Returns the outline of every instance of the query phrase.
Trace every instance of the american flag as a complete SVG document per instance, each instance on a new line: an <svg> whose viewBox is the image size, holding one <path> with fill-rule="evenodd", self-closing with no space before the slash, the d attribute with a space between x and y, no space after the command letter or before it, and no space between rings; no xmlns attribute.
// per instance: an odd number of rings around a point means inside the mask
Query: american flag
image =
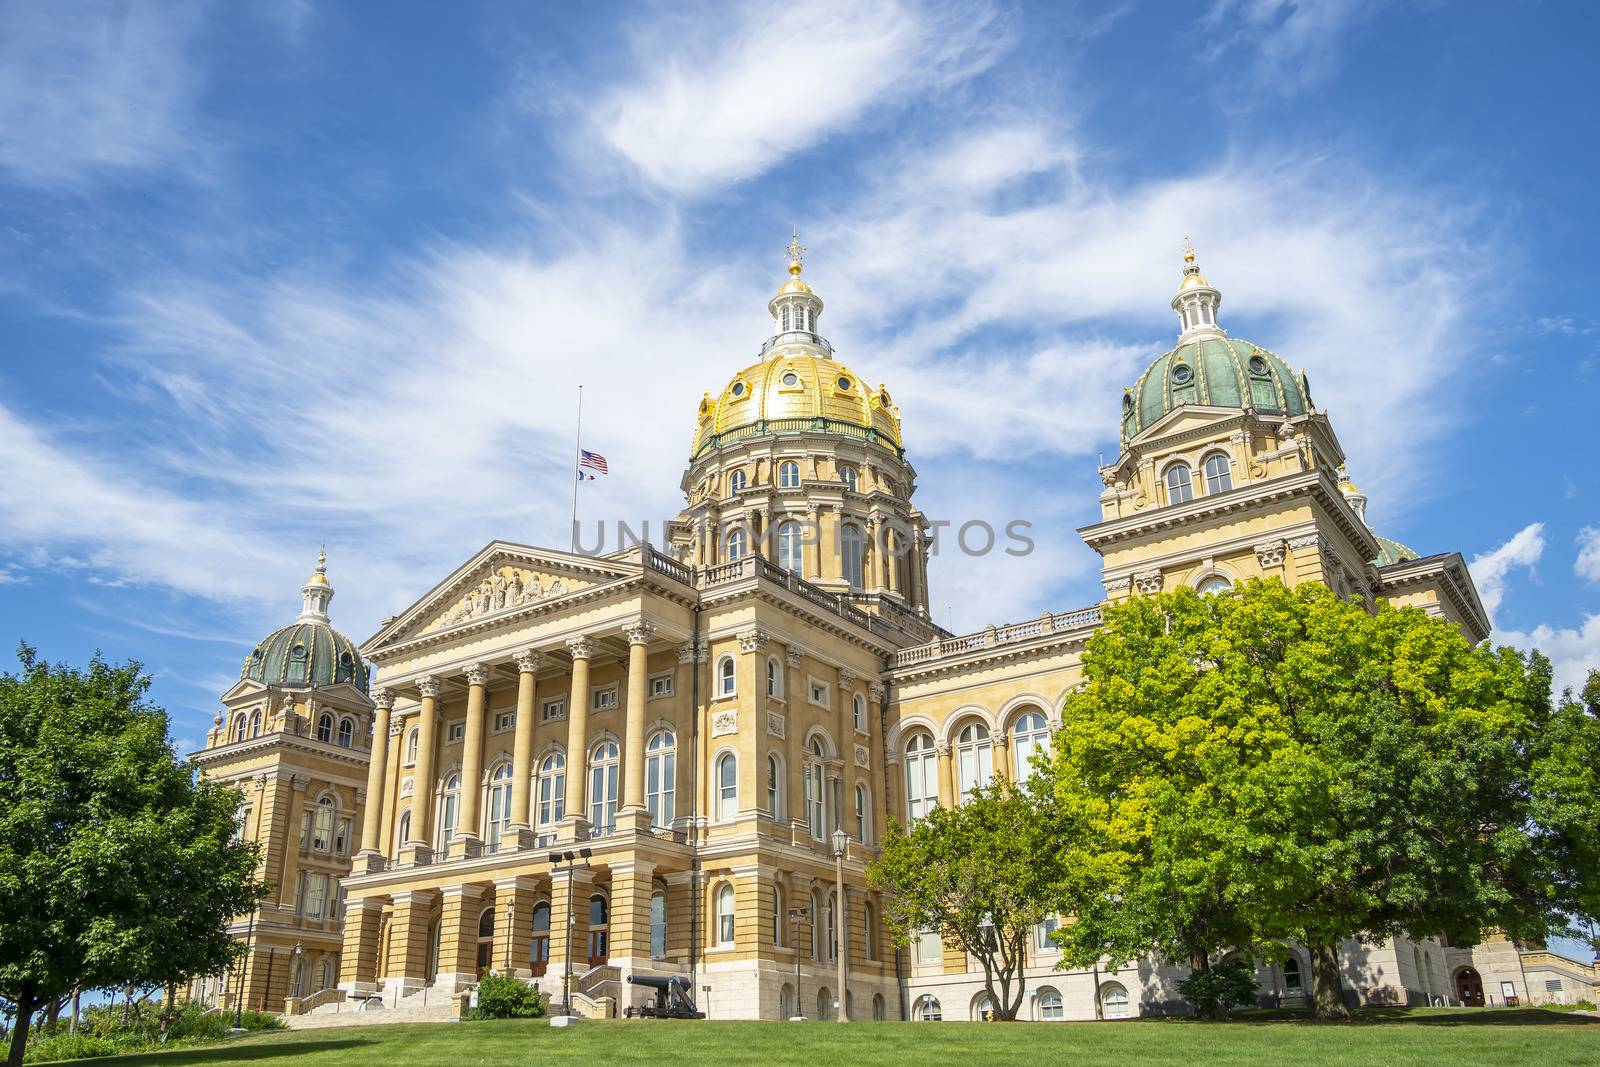
<svg viewBox="0 0 1600 1067"><path fill-rule="evenodd" d="M580 456L579 467L592 469L602 474L608 473L608 468L606 460L602 455L586 450L580 450Z"/></svg>

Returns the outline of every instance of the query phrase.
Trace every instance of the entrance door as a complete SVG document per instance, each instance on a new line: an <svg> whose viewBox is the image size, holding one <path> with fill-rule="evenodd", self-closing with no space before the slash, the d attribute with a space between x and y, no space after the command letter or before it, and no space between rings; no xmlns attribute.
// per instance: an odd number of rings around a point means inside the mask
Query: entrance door
<svg viewBox="0 0 1600 1067"><path fill-rule="evenodd" d="M477 977L481 979L485 972L491 969L493 963L494 927L494 908L485 908L480 917L478 936L476 964Z"/></svg>
<svg viewBox="0 0 1600 1067"><path fill-rule="evenodd" d="M589 912L589 929L587 943L588 964L592 967L602 965L607 961L609 952L608 933L609 910L606 896L597 893L591 897Z"/></svg>
<svg viewBox="0 0 1600 1067"><path fill-rule="evenodd" d="M1464 1006L1484 1006L1484 996L1481 978L1475 969L1468 967L1457 972L1456 981L1458 996Z"/></svg>

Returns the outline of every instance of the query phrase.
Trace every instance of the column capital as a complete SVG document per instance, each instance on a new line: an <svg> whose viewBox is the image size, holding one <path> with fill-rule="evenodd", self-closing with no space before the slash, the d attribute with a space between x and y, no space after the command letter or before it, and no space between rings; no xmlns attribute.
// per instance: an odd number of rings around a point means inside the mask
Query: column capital
<svg viewBox="0 0 1600 1067"><path fill-rule="evenodd" d="M857 676L853 670L841 667L838 671L838 679L841 690L848 690L854 687L857 680Z"/></svg>
<svg viewBox="0 0 1600 1067"><path fill-rule="evenodd" d="M490 672L488 666L480 661L468 665L465 671L466 678L471 686L483 686L487 684Z"/></svg>
<svg viewBox="0 0 1600 1067"><path fill-rule="evenodd" d="M885 696L886 688L883 683L871 680L868 684L868 690L869 702L877 704L881 704Z"/></svg>
<svg viewBox="0 0 1600 1067"><path fill-rule="evenodd" d="M936 756L950 757L952 750L948 741L941 740L936 742L935 746Z"/></svg>
<svg viewBox="0 0 1600 1067"><path fill-rule="evenodd" d="M804 658L806 654L805 649L795 644L789 644L786 649L786 662L788 667L797 669L802 666Z"/></svg>
<svg viewBox="0 0 1600 1067"><path fill-rule="evenodd" d="M574 660L587 660L592 657L595 645L593 638L586 636L570 638L566 641L567 649Z"/></svg>
<svg viewBox="0 0 1600 1067"><path fill-rule="evenodd" d="M373 700L375 705L378 709L386 711L392 709L395 701L395 694L392 689L385 687L375 691L373 695Z"/></svg>
<svg viewBox="0 0 1600 1067"><path fill-rule="evenodd" d="M443 684L437 676L427 675L417 679L417 684L420 694L424 697L437 697L440 693Z"/></svg>
<svg viewBox="0 0 1600 1067"><path fill-rule="evenodd" d="M640 619L626 625L623 631L630 646L637 645L647 645L654 631L654 627Z"/></svg>
<svg viewBox="0 0 1600 1067"><path fill-rule="evenodd" d="M471 883L458 883L458 884L442 886L439 891L445 899L456 897L474 899L484 896L487 888L481 884Z"/></svg>
<svg viewBox="0 0 1600 1067"><path fill-rule="evenodd" d="M526 649L515 653L514 660L519 673L533 673L537 671L541 663L541 654L533 649Z"/></svg>
<svg viewBox="0 0 1600 1067"><path fill-rule="evenodd" d="M770 638L767 631L760 627L754 627L741 631L736 635L743 652L756 652L764 648Z"/></svg>
<svg viewBox="0 0 1600 1067"><path fill-rule="evenodd" d="M680 665L687 665L698 661L703 662L704 656L696 657L694 645L690 643L680 644L676 649L677 660Z"/></svg>

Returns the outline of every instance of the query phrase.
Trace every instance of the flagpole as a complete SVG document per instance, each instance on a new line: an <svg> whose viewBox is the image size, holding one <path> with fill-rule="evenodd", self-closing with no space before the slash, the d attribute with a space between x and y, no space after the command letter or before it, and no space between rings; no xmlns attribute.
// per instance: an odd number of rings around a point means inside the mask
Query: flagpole
<svg viewBox="0 0 1600 1067"><path fill-rule="evenodd" d="M578 495L579 483L581 479L581 434L582 384L578 385L577 418L574 464L572 477L573 481L573 495L571 552L576 553Z"/></svg>

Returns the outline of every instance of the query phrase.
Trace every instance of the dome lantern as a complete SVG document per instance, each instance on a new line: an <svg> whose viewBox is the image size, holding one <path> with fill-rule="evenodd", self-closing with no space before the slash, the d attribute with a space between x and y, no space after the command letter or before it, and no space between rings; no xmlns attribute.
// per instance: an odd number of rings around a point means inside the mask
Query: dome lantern
<svg viewBox="0 0 1600 1067"><path fill-rule="evenodd" d="M296 689L349 683L363 693L367 693L369 682L367 667L353 641L330 625L327 609L334 591L327 577L325 552L321 552L315 569L301 590L303 598L302 611L294 622L266 636L245 659L239 677L266 685Z"/></svg>
<svg viewBox="0 0 1600 1067"><path fill-rule="evenodd" d="M326 575L326 558L325 550L319 552L316 568L302 588L303 606L297 621L308 622L328 622L328 605L335 593Z"/></svg>
<svg viewBox="0 0 1600 1067"><path fill-rule="evenodd" d="M1226 333L1218 324L1217 311L1221 302L1221 293L1204 278L1197 264L1194 249L1186 235L1183 275L1178 291L1170 304L1179 317L1182 328L1179 339L1179 345L1208 338L1215 339L1226 337Z"/></svg>
<svg viewBox="0 0 1600 1067"><path fill-rule="evenodd" d="M796 344L804 346L823 358L831 358L831 348L816 332L816 324L824 304L807 283L802 280L804 246L799 244L797 229L793 229L791 241L786 249L789 278L769 303L769 312L773 318L773 334L763 349L764 356L782 345Z"/></svg>

